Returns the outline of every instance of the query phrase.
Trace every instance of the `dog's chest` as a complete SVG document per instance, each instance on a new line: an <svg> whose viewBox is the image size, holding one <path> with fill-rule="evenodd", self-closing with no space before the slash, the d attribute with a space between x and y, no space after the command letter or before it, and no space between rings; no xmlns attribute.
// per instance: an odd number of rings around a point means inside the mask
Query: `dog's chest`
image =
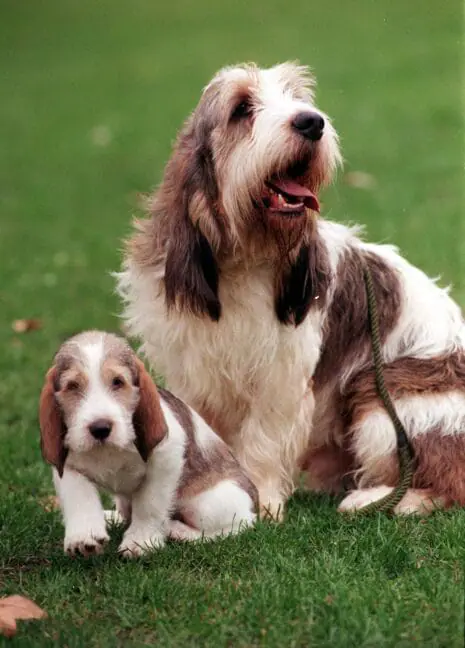
<svg viewBox="0 0 465 648"><path fill-rule="evenodd" d="M230 397L275 397L284 389L300 388L312 375L319 357L322 317L321 312L316 308L312 308L307 318L298 328L280 323L274 311L274 282L272 269L266 267L259 267L242 273L222 276L220 284L220 299L222 306L222 314L218 323L205 317L197 318L188 315L176 314L176 322L170 322L170 343L165 346L164 370L170 387L188 400L197 401L197 388L208 390L209 397L215 395L223 399L226 390Z"/></svg>
<svg viewBox="0 0 465 648"><path fill-rule="evenodd" d="M89 452L83 453L70 453L66 463L69 467L84 475L98 486L116 494L130 496L140 485L145 475L146 466L138 454L111 448L95 449Z"/></svg>

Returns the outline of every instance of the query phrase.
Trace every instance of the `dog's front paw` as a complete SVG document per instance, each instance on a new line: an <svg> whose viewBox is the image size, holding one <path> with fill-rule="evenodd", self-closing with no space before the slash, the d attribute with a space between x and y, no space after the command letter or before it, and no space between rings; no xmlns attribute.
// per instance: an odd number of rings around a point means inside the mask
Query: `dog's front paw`
<svg viewBox="0 0 465 648"><path fill-rule="evenodd" d="M86 557L94 555L98 555L103 553L105 546L109 540L109 536L106 531L105 527L98 527L94 529L90 528L77 531L67 532L64 541L64 547L65 553L71 556L81 555Z"/></svg>
<svg viewBox="0 0 465 648"><path fill-rule="evenodd" d="M384 486L379 486L370 488L354 490L342 500L338 507L338 512L348 513L357 511L382 499L391 493L393 489L392 487Z"/></svg>
<svg viewBox="0 0 465 648"><path fill-rule="evenodd" d="M276 522L282 522L284 518L284 510L285 508L284 503L281 498L267 498L261 499L260 497L260 519L265 520Z"/></svg>
<svg viewBox="0 0 465 648"><path fill-rule="evenodd" d="M123 556L127 558L132 558L140 556L163 547L165 543L164 535L160 532L154 532L149 529L133 529L129 528L124 536L118 551Z"/></svg>

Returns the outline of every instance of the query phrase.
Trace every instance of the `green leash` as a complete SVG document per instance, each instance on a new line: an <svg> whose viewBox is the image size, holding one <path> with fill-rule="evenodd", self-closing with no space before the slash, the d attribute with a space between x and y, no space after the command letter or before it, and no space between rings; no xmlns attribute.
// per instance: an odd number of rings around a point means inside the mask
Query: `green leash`
<svg viewBox="0 0 465 648"><path fill-rule="evenodd" d="M373 360L375 373L375 380L378 394L395 428L399 466L399 482L392 492L379 500L367 505L356 512L361 515L368 515L375 512L391 511L398 504L412 484L414 469L414 454L403 425L398 416L384 381L379 322L375 292L371 272L365 263L364 268L364 278L368 304L368 313L371 336Z"/></svg>

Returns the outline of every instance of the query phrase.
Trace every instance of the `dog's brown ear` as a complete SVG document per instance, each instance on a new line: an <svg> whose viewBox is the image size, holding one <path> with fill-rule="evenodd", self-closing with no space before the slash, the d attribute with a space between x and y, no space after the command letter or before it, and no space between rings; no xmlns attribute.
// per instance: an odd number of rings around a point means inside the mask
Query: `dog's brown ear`
<svg viewBox="0 0 465 648"><path fill-rule="evenodd" d="M139 392L139 401L133 416L133 423L136 436L135 444L143 460L147 461L153 448L164 439L168 431L167 424L161 408L159 396L155 384L141 360L137 359L138 380Z"/></svg>
<svg viewBox="0 0 465 648"><path fill-rule="evenodd" d="M206 122L196 115L186 126L181 135L166 171L164 182L159 191L163 210L168 214L172 225L167 251L165 271L165 285L167 306L171 307L176 305L197 315L207 315L214 321L218 321L221 315L221 306L218 294L219 272L212 245L213 240L217 245L221 237L217 209L218 191L212 154L209 142L209 131Z"/></svg>
<svg viewBox="0 0 465 648"><path fill-rule="evenodd" d="M41 437L41 450L45 461L55 466L60 476L60 478L63 474L64 466L67 454L67 450L64 446L64 437L66 433L66 428L60 407L55 396L56 368L52 367L47 373L40 397L39 412L39 417Z"/></svg>
<svg viewBox="0 0 465 648"><path fill-rule="evenodd" d="M165 270L165 282L166 298L168 306L176 304L181 308L189 310L198 315L206 314L214 321L218 321L221 314L221 306L218 295L219 274L217 265L211 246L198 227L194 226L189 218L176 223L173 228L167 254Z"/></svg>
<svg viewBox="0 0 465 648"><path fill-rule="evenodd" d="M302 245L295 259L290 261L285 268L277 278L277 286L275 300L275 312L280 322L293 325L297 327L303 322L314 300L319 298L323 303L330 281L330 271L326 253L318 248L318 244L312 243Z"/></svg>

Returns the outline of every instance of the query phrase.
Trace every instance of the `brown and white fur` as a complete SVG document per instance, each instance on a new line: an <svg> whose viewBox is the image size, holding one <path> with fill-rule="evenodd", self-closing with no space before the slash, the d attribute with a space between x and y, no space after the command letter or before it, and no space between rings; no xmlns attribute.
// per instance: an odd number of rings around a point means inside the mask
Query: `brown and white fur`
<svg viewBox="0 0 465 648"><path fill-rule="evenodd" d="M164 545L165 537L188 540L233 533L254 522L257 499L257 491L226 445L196 413L169 392L157 388L142 363L123 339L104 332L88 331L69 339L58 351L53 365L47 374L40 402L41 445L44 458L54 466L53 477L63 512L65 527L64 549L68 553L99 554L108 540L105 515L97 488L104 488L115 495L120 516L129 524L119 549L123 555L134 556Z"/></svg>
<svg viewBox="0 0 465 648"><path fill-rule="evenodd" d="M315 107L312 78L305 68L286 63L267 70L248 65L221 70L205 89L197 107L181 131L163 179L150 204L150 218L136 222L137 231L128 244L119 284L128 331L143 340L142 350L175 390L229 443L259 489L261 504L277 513L294 486L300 468L307 470L309 487L338 492L346 475L351 475L359 488L342 503L341 509L353 509L379 497L396 482L397 472L394 429L375 392L362 265L367 262L373 275L381 322L381 333L388 386L416 451L415 490L397 507L400 513L456 502L465 503L465 329L460 310L444 289L400 256L395 247L363 243L358 230L317 218L317 191L331 178L340 160L337 136L328 118ZM278 195L283 187L291 190L291 199Z"/></svg>

